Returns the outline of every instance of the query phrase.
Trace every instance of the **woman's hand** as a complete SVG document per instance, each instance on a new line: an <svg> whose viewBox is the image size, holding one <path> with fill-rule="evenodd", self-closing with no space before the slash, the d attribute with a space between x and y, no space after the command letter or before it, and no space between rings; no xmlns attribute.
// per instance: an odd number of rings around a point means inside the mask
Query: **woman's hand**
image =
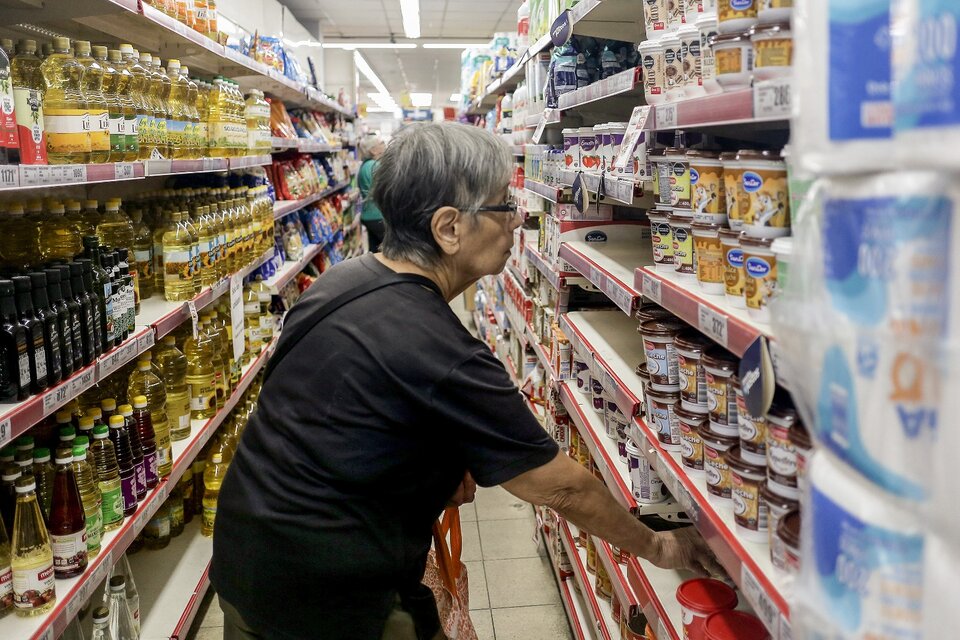
<svg viewBox="0 0 960 640"><path fill-rule="evenodd" d="M447 503L447 507L458 507L473 502L475 498L477 486L470 473L466 472L463 480L452 497Z"/></svg>
<svg viewBox="0 0 960 640"><path fill-rule="evenodd" d="M679 529L656 533L657 550L656 554L648 560L657 566L666 569L681 569L690 571L700 576L725 575L724 571L703 539L693 526L689 526Z"/></svg>

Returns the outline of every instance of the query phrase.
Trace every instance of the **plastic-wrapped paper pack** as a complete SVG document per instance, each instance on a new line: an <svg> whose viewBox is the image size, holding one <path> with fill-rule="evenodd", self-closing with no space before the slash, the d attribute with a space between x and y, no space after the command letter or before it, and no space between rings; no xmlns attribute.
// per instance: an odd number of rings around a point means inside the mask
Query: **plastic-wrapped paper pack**
<svg viewBox="0 0 960 640"><path fill-rule="evenodd" d="M960 282L955 256L960 248L960 223L957 219L960 196L946 175L913 172L858 178L820 179L806 199L794 227L793 274L782 296L771 307L775 331L783 351L797 404L817 440L874 483L899 496L921 500L936 479L930 459L937 453L938 424L942 422L940 402L953 383L948 368L960 330L956 291Z"/></svg>
<svg viewBox="0 0 960 640"><path fill-rule="evenodd" d="M923 596L924 640L939 640L952 636L960 626L960 590L957 585L957 576L960 572L960 541L954 533L941 535L936 532L929 532L926 538L924 552L924 581Z"/></svg>

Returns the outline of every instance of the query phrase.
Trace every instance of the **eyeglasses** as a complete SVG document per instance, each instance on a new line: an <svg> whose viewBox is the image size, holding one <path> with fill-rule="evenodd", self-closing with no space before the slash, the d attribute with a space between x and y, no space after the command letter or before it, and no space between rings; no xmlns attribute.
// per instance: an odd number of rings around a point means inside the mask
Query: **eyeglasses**
<svg viewBox="0 0 960 640"><path fill-rule="evenodd" d="M506 203L499 205L486 206L476 209L477 212L513 213L516 213L516 202L511 196Z"/></svg>

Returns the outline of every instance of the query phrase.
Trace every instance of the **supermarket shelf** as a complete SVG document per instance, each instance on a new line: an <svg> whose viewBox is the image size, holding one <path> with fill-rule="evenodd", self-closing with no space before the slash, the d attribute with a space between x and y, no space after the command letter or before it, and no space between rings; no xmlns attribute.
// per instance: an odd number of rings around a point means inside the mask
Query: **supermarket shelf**
<svg viewBox="0 0 960 640"><path fill-rule="evenodd" d="M581 548L576 545L570 526L565 520L560 519L558 529L561 543L565 549L573 568L574 578L578 583L580 592L586 604L586 610L588 625L593 629L597 631L596 636L599 640L611 640L612 636L608 628L612 621L612 608L610 604L596 596L594 588L594 582L587 571L586 550Z"/></svg>
<svg viewBox="0 0 960 640"><path fill-rule="evenodd" d="M584 611L585 607L581 599L577 594L570 577L565 577L561 574L552 552L547 552L558 587L571 629L576 640L594 640L595 636L590 630ZM542 543L550 550L554 537L559 533L555 527L548 527L548 521L544 520L539 528ZM553 522L552 518L549 522Z"/></svg>
<svg viewBox="0 0 960 640"><path fill-rule="evenodd" d="M635 1L630 0L582 0L571 9L571 20L574 34L615 39L630 42L640 42L646 38L643 21L638 18Z"/></svg>
<svg viewBox="0 0 960 640"><path fill-rule="evenodd" d="M530 245L525 246L525 253L527 258L534 266L550 283L555 289L559 289L567 284L571 280L583 281L583 277L578 272L561 272L556 270L550 265L539 251Z"/></svg>
<svg viewBox="0 0 960 640"><path fill-rule="evenodd" d="M643 92L642 76L640 67L626 70L581 88L558 96L558 107L562 110L578 109L600 101L607 101L612 98L619 97L634 103L642 100Z"/></svg>
<svg viewBox="0 0 960 640"><path fill-rule="evenodd" d="M264 155L247 156L235 158L228 158L228 164L230 170L269 165L272 163L272 157L268 154L262 154Z"/></svg>
<svg viewBox="0 0 960 640"><path fill-rule="evenodd" d="M467 112L473 115L478 115L485 112L495 105L497 97L501 94L512 91L524 79L526 62L544 50L553 47L549 34L546 34L526 50L517 60L515 64L506 71L501 77L490 84L484 94L472 102Z"/></svg>
<svg viewBox="0 0 960 640"><path fill-rule="evenodd" d="M212 556L212 538L201 535L201 518L197 514L191 523L186 525L182 534L172 539L167 547L161 550L145 550L130 558L131 569L136 580L141 604L141 624L140 639L145 640L168 640L186 636L210 583L209 576L209 567Z"/></svg>
<svg viewBox="0 0 960 640"><path fill-rule="evenodd" d="M0 621L0 637L41 640L58 637L108 574L113 564L126 550L164 501L198 453L233 409L274 350L276 343L275 339L272 344L244 369L240 382L223 408L209 420L193 420L190 437L173 443L173 465L170 475L147 495L139 505L136 513L125 519L121 527L104 535L100 554L90 561L85 572L78 577L57 581L56 586L58 597L56 606L49 614L33 618L10 616Z"/></svg>
<svg viewBox="0 0 960 640"><path fill-rule="evenodd" d="M659 304L739 357L743 356L748 347L761 336L773 338L770 326L752 319L745 309L735 308L722 296L704 294L695 279L686 280L672 272L658 270L654 267L641 267L635 270L635 287L647 298Z"/></svg>
<svg viewBox="0 0 960 640"><path fill-rule="evenodd" d="M682 582L695 576L684 572L662 569L653 565L645 560L632 558L627 566L627 578L634 591L638 596L640 607L651 626L655 631L657 639L672 640L683 640L682 611L675 594L677 589Z"/></svg>
<svg viewBox="0 0 960 640"><path fill-rule="evenodd" d="M581 437L581 441L586 443L592 458L596 463L607 486L614 498L627 509L634 509L638 505L632 495L626 466L620 462L615 445L605 434L601 416L588 405L589 396L579 393L570 383L561 382L561 399Z"/></svg>
<svg viewBox="0 0 960 640"><path fill-rule="evenodd" d="M695 477L687 474L681 463L679 452L668 452L662 448L657 437L641 419L635 419L631 435L642 451L654 451L656 470L671 494L684 509L729 575L759 618L763 621L774 640L789 637L789 608L786 599L773 580L773 569L767 544L743 540L736 535L732 508L718 508L708 501L705 476Z"/></svg>
<svg viewBox="0 0 960 640"><path fill-rule="evenodd" d="M632 316L642 294L634 286L634 271L638 264L645 261L641 247L649 246L649 239L643 237L650 232L648 228L635 225L616 229L616 235L611 235L611 241L599 243L582 241L566 242L560 246L559 257L568 263L608 297L625 313Z"/></svg>
<svg viewBox="0 0 960 640"><path fill-rule="evenodd" d="M524 147L526 145L510 145L512 155L515 157L521 158L525 156Z"/></svg>
<svg viewBox="0 0 960 640"><path fill-rule="evenodd" d="M549 185L530 179L524 179L524 189L538 195L554 203L559 202L564 192L564 187L560 187Z"/></svg>
<svg viewBox="0 0 960 640"><path fill-rule="evenodd" d="M114 163L52 165L0 165L0 192L20 189L61 187L140 179L146 174L143 162L122 162Z"/></svg>
<svg viewBox="0 0 960 640"><path fill-rule="evenodd" d="M649 118L647 128L651 130L663 131L681 128L725 126L729 125L760 124L777 125L785 128L789 127L790 104L780 104L775 108L762 106L767 91L779 83L759 83L754 87L668 103L657 104L653 108L653 117Z"/></svg>
<svg viewBox="0 0 960 640"><path fill-rule="evenodd" d="M179 160L145 160L145 172L147 176L152 176L176 174L225 171L229 169L229 163L228 158L200 158L202 159Z"/></svg>
<svg viewBox="0 0 960 640"><path fill-rule="evenodd" d="M628 417L635 416L643 396L642 384L635 371L639 364L645 362L643 343L636 330L637 324L635 320L614 310L598 311L569 312L560 316L560 326L581 358L591 366L591 373L594 378L601 381L605 390L611 393L620 410Z"/></svg>
<svg viewBox="0 0 960 640"><path fill-rule="evenodd" d="M298 200L279 200L274 202L274 220L282 218L309 205L319 201L344 189L351 185L349 181L328 188L317 194L310 195Z"/></svg>
<svg viewBox="0 0 960 640"><path fill-rule="evenodd" d="M303 153L328 153L342 150L340 146L333 146L325 142L321 142L316 140L300 138L294 138L272 137L272 146L275 151L291 149L295 149Z"/></svg>
<svg viewBox="0 0 960 640"><path fill-rule="evenodd" d="M623 607L631 614L636 610L639 601L626 575L628 565L618 563L614 556L611 545L600 538L593 536L594 544L597 550L597 559L603 565L610 577L614 595Z"/></svg>
<svg viewBox="0 0 960 640"><path fill-rule="evenodd" d="M612 200L625 205L633 205L636 190L638 185L643 193L643 182L637 183L631 178L625 178L604 174L602 178L604 192L603 196L604 201ZM586 187L591 196L595 196L600 189L601 175L583 172L583 179ZM560 174L560 181L562 185L571 189L578 172L565 171Z"/></svg>
<svg viewBox="0 0 960 640"><path fill-rule="evenodd" d="M546 125L559 125L561 121L561 111L558 109L550 109L543 112L531 114L527 116L524 123L527 128L536 128L541 118L546 118Z"/></svg>
<svg viewBox="0 0 960 640"><path fill-rule="evenodd" d="M263 283L275 294L281 289L306 267L324 248L326 244L313 244L305 246L303 257L296 261L286 261L281 269L280 269L270 278Z"/></svg>

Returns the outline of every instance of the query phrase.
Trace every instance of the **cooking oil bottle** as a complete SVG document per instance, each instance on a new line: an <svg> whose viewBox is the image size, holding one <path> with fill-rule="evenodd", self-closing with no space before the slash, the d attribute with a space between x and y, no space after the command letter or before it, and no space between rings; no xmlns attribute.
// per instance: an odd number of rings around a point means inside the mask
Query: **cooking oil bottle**
<svg viewBox="0 0 960 640"><path fill-rule="evenodd" d="M13 88L15 116L21 151L21 164L47 164L47 146L44 128L43 96L44 84L40 69L42 61L36 54L36 40L20 40L16 48L16 53L11 62L11 79Z"/></svg>
<svg viewBox="0 0 960 640"><path fill-rule="evenodd" d="M197 135L198 153L200 157L210 157L209 149L210 145L209 128L209 100L210 88L207 82L201 81L197 81L198 93L195 105L198 119L196 124L197 128Z"/></svg>
<svg viewBox="0 0 960 640"><path fill-rule="evenodd" d="M191 299L194 295L194 274L192 268L194 246L198 246L198 239L191 233L190 226L186 213L182 211L175 211L171 215L162 235L163 259L163 278L165 299L169 301L182 301Z"/></svg>
<svg viewBox="0 0 960 640"><path fill-rule="evenodd" d="M221 77L217 77L214 82L208 98L208 121L209 157L227 157L230 152L230 130L229 103L224 81Z"/></svg>
<svg viewBox="0 0 960 640"><path fill-rule="evenodd" d="M109 162L120 162L126 159L126 147L127 143L125 114L123 105L118 94L121 75L108 59L108 51L106 46L93 46L92 51L92 57L102 69L101 91L107 106L108 114L108 131L110 147Z"/></svg>
<svg viewBox="0 0 960 640"><path fill-rule="evenodd" d="M195 159L201 157L201 146L199 124L200 119L198 106L199 94L199 89L197 83L189 77L189 68L186 66L181 66L181 76L186 79L187 85L187 96L184 102L184 108L189 121L187 130L187 134L189 157Z"/></svg>
<svg viewBox="0 0 960 640"><path fill-rule="evenodd" d="M269 119L270 121L270 107L264 97L263 92L257 89L252 89L248 95L245 104L245 117L248 136L247 151L251 156L261 153L269 153L271 148Z"/></svg>
<svg viewBox="0 0 960 640"><path fill-rule="evenodd" d="M132 45L125 43L120 45L119 49L122 60L122 66L130 75L130 96L136 110L136 121L135 132L137 139L137 159L143 160L151 157L154 141L152 130L152 123L154 115L153 103L150 94L150 76L146 69L139 61L139 54L135 55L135 51Z"/></svg>
<svg viewBox="0 0 960 640"><path fill-rule="evenodd" d="M170 85L170 90L167 100L169 115L167 123L167 136L171 159L190 158L190 150L188 130L190 122L185 103L188 98L188 84L185 77L180 74L180 62L174 58L167 61L167 75Z"/></svg>
<svg viewBox="0 0 960 640"><path fill-rule="evenodd" d="M92 149L90 116L81 85L84 71L71 52L69 38L58 37L53 40L53 52L40 64L44 82L43 108L44 112L44 127L47 139L47 155L49 164L90 163Z"/></svg>
<svg viewBox="0 0 960 640"><path fill-rule="evenodd" d="M134 234L132 249L137 271L136 279L139 296L137 302L137 312L139 312L139 301L150 298L155 293L155 286L153 268L153 241L151 231L143 220L143 210L141 206L135 205L129 209L130 220L133 226Z"/></svg>
<svg viewBox="0 0 960 640"><path fill-rule="evenodd" d="M211 327L209 314L204 314L201 318L200 331L204 333L213 343L212 355L213 359L215 398L215 403L217 410L223 409L227 396L227 385L229 377L229 370L224 360L218 335L215 329Z"/></svg>
<svg viewBox="0 0 960 640"><path fill-rule="evenodd" d="M211 286L218 280L216 267L217 231L215 219L211 215L208 206L197 207L197 214L194 218L198 233L201 270L201 280L202 286Z"/></svg>
<svg viewBox="0 0 960 640"><path fill-rule="evenodd" d="M189 203L191 199L189 196L184 199L184 207L185 221L193 239L191 251L191 257L190 268L192 276L193 288L194 295L199 294L202 288L202 273L203 271L201 263L198 228L190 214Z"/></svg>
<svg viewBox="0 0 960 640"><path fill-rule="evenodd" d="M203 508L202 516L201 533L206 537L213 537L219 491L228 467L224 462L220 453L213 453L204 472L204 493L202 502Z"/></svg>
<svg viewBox="0 0 960 640"><path fill-rule="evenodd" d="M230 319L230 312L229 301L223 295L217 305L218 314L221 321L225 326L227 337L228 348L230 359L230 382L231 388L236 388L241 377L243 362L243 355L238 359L233 358L233 328Z"/></svg>
<svg viewBox="0 0 960 640"><path fill-rule="evenodd" d="M27 474L16 480L16 509L12 534L12 552L11 563L15 610L18 616L30 617L42 614L52 609L56 602L54 579L53 549L35 493L36 485L33 475Z"/></svg>
<svg viewBox="0 0 960 640"><path fill-rule="evenodd" d="M163 67L159 56L153 58L151 68L155 84L157 102L164 119L163 123L158 122L158 146L165 151L164 157L168 158L172 157L172 148L170 144L169 131L170 122L173 118L173 113L169 99L172 88L172 84Z"/></svg>
<svg viewBox="0 0 960 640"><path fill-rule="evenodd" d="M102 163L110 160L112 150L111 146L110 129L109 107L103 92L104 68L91 56L91 45L89 41L78 40L73 43L76 54L76 61L83 67L81 87L89 114L91 150L90 161L94 163Z"/></svg>
<svg viewBox="0 0 960 640"><path fill-rule="evenodd" d="M237 83L232 80L228 80L230 87L233 107L232 112L234 117L236 136L233 155L236 157L246 155L246 150L248 139L245 112L245 105L243 95Z"/></svg>
<svg viewBox="0 0 960 640"><path fill-rule="evenodd" d="M170 427L167 411L167 392L163 381L151 370L151 361L142 357L138 362L136 371L131 374L127 388L127 397L136 399L139 395L145 397L155 435L157 450L157 468L160 476L165 477L169 475L172 468L172 455L170 447L171 436ZM134 409L136 414L139 404L135 399Z"/></svg>
<svg viewBox="0 0 960 640"><path fill-rule="evenodd" d="M29 267L33 258L30 248L31 230L25 223L24 207L22 202L13 201L7 204L6 211L0 222L0 262L6 269L21 270Z"/></svg>
<svg viewBox="0 0 960 640"><path fill-rule="evenodd" d="M115 49L108 51L108 62L118 75L116 93L119 106L123 116L124 150L123 161L135 161L139 155L139 121L145 113L142 97L136 87L137 80L123 60L121 52Z"/></svg>
<svg viewBox="0 0 960 640"><path fill-rule="evenodd" d="M155 361L160 369L160 376L165 385L166 393L166 407L170 428L170 438L174 441L182 440L190 436L191 426L191 394L190 387L187 383L187 375L188 363L185 354L177 348L175 335L167 335L155 350Z"/></svg>
<svg viewBox="0 0 960 640"><path fill-rule="evenodd" d="M87 532L87 551L90 558L94 557L100 552L103 530L102 507L102 499L99 488L94 478L93 471L87 460L87 447L75 445L72 450L73 458L73 467L82 501L85 515Z"/></svg>
<svg viewBox="0 0 960 640"><path fill-rule="evenodd" d="M112 198L105 201L104 212L96 226L96 234L100 241L101 246L108 246L114 248L132 248L134 240L134 231L132 222L121 211L122 201L118 198Z"/></svg>
<svg viewBox="0 0 960 640"><path fill-rule="evenodd" d="M187 372L186 379L191 391L191 418L207 420L216 414L216 395L214 359L214 342L211 337L201 330L195 339L192 335L184 344L184 352L187 359Z"/></svg>
<svg viewBox="0 0 960 640"><path fill-rule="evenodd" d="M81 235L77 226L65 216L65 207L61 202L53 201L48 206L47 211L40 216L39 233L39 245L42 262L52 262L57 261L68 262L76 257L82 251L81 240Z"/></svg>
<svg viewBox="0 0 960 640"><path fill-rule="evenodd" d="M147 79L147 88L146 93L151 110L148 126L150 152L148 157L152 159L160 159L166 156L167 150L166 123L166 106L162 99L163 87L160 79L154 72L152 55L148 53L139 53L140 65L145 68Z"/></svg>
<svg viewBox="0 0 960 640"><path fill-rule="evenodd" d="M260 308L259 293L248 284L244 289L243 298L245 341L244 364L247 364L259 355L263 347L262 334L260 326L261 313Z"/></svg>

